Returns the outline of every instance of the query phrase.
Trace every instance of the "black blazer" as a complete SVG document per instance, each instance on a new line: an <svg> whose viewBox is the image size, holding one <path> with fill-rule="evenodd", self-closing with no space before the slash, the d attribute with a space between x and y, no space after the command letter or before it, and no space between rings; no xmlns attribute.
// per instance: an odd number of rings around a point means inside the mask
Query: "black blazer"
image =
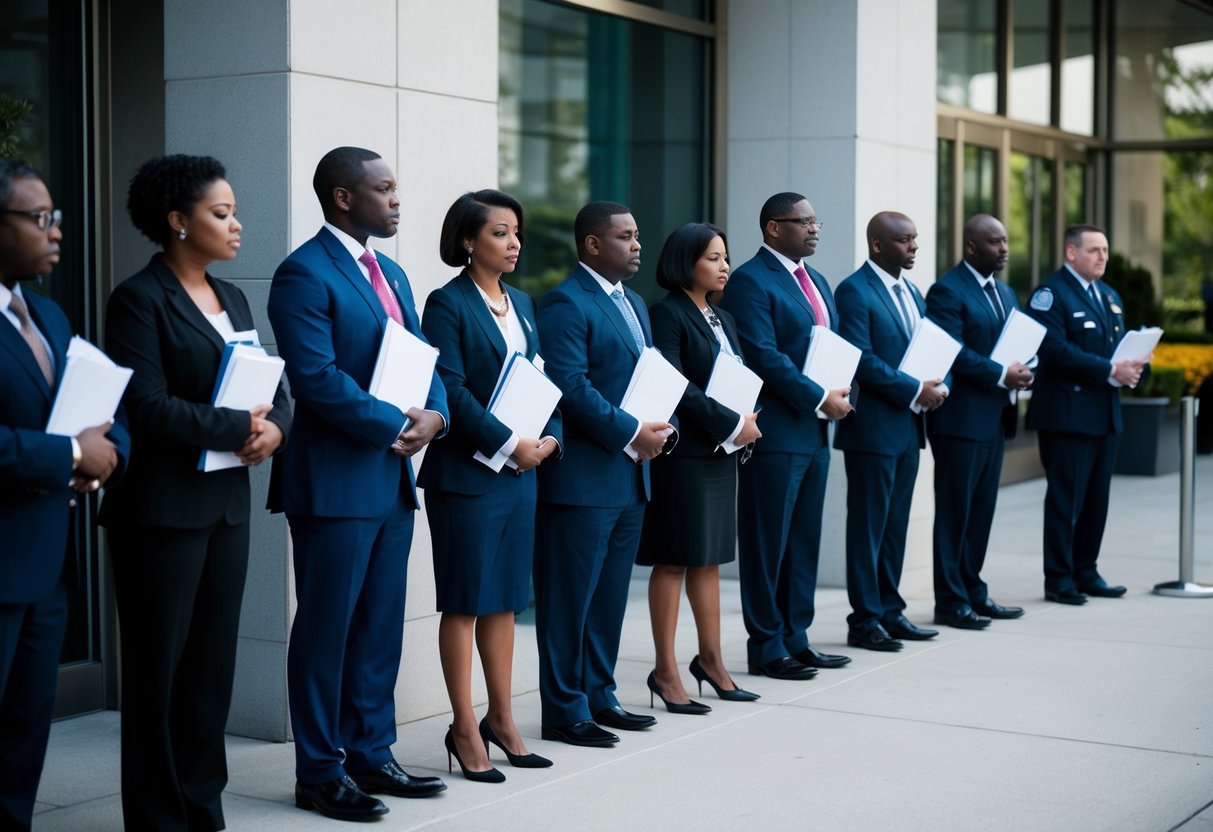
<svg viewBox="0 0 1213 832"><path fill-rule="evenodd" d="M248 520L250 507L249 473L246 467L204 473L196 469L202 449L238 451L251 433L248 411L212 407L210 403L225 343L157 253L142 271L117 286L108 301L106 324L106 351L116 363L135 370L122 401L129 419L132 447L130 463L122 482L107 491L98 516L102 525L142 524L184 529L206 528L222 519L233 524ZM252 330L254 322L245 296L236 285L206 276L236 331ZM268 418L289 434L291 418L285 387L280 383Z"/></svg>
<svg viewBox="0 0 1213 832"><path fill-rule="evenodd" d="M704 395L716 358L721 351L720 344L702 313L692 299L683 290L673 290L650 308L654 345L690 382L676 410L680 439L671 454L701 456L710 455L735 431L741 415ZM721 321L731 345L738 355L742 355L734 317L718 306L709 304Z"/></svg>

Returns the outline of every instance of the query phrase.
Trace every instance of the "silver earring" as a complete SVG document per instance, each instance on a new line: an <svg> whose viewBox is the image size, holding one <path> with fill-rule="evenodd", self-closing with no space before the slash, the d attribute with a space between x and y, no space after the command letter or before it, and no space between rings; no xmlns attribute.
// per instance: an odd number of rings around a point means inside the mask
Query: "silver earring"
<svg viewBox="0 0 1213 832"><path fill-rule="evenodd" d="M184 241L187 236L187 232L185 228L180 228L178 234L178 239Z"/></svg>
<svg viewBox="0 0 1213 832"><path fill-rule="evenodd" d="M474 247L470 246L466 246L466 250L468 257L468 263L470 266L472 258L473 248Z"/></svg>

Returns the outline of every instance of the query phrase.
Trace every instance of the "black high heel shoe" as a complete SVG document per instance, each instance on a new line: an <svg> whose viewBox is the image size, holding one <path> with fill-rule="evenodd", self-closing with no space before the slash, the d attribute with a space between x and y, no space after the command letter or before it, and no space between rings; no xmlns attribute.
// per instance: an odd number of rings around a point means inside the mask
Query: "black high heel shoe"
<svg viewBox="0 0 1213 832"><path fill-rule="evenodd" d="M458 762L464 777L469 780L476 782L497 783L504 782L506 778L504 774L494 767L484 771L469 771L464 764L454 743L451 727L449 727L444 739L444 744L448 754L448 772L452 770L451 758Z"/></svg>
<svg viewBox="0 0 1213 832"><path fill-rule="evenodd" d="M720 699L728 701L753 701L759 699L760 695L740 688L735 685L734 689L722 689L711 677L702 666L697 655L691 661L689 669L692 676L699 682L699 694L702 695L702 685L705 680L713 688Z"/></svg>
<svg viewBox="0 0 1213 832"><path fill-rule="evenodd" d="M485 718L479 724L479 733L485 744L487 755L490 743L499 747L505 754L510 764L515 767L524 768L543 768L552 766L552 760L533 753L522 755L516 755L509 751L497 736Z"/></svg>
<svg viewBox="0 0 1213 832"><path fill-rule="evenodd" d="M666 699L657 685L655 678L655 671L651 671L647 679L647 685L651 691L650 700L650 707L653 707L653 701L654 695L661 700L670 713L683 714L703 715L708 713L712 710L710 706L691 700L687 703L672 703Z"/></svg>

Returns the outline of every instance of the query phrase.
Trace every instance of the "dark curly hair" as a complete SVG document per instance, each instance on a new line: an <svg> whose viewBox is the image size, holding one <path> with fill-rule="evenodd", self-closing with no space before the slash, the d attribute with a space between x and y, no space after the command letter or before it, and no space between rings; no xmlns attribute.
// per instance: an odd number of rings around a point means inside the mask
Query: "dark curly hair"
<svg viewBox="0 0 1213 832"><path fill-rule="evenodd" d="M128 191L127 209L134 226L153 243L163 247L173 234L167 218L169 213L175 211L189 215L211 184L226 177L225 167L213 157L173 154L151 159L142 165L131 180Z"/></svg>
<svg viewBox="0 0 1213 832"><path fill-rule="evenodd" d="M447 213L441 229L439 249L441 259L449 266L460 268L468 262L468 255L464 247L464 241L479 234L487 222L490 206L514 210L518 223L518 238L520 245L524 238L523 209L518 200L506 193L493 189L485 189L475 192L465 193L452 204Z"/></svg>

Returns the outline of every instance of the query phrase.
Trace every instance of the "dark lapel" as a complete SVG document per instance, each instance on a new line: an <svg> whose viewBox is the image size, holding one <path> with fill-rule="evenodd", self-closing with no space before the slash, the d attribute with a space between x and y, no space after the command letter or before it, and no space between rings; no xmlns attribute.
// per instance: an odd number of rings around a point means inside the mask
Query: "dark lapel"
<svg viewBox="0 0 1213 832"><path fill-rule="evenodd" d="M504 362L506 358L507 344L497 324L493 319L492 314L483 300L474 282L465 270L456 277L456 284L473 318L479 325L481 329L498 356L499 361Z"/></svg>
<svg viewBox="0 0 1213 832"><path fill-rule="evenodd" d="M539 340L536 321L534 317L533 302L524 292L503 282L506 291L509 295L511 304L522 324L527 344L527 358L533 358L539 351Z"/></svg>
<svg viewBox="0 0 1213 832"><path fill-rule="evenodd" d="M830 328L836 332L838 328L838 313L832 299L832 293L824 276L810 267L806 267L806 271L824 302L829 319Z"/></svg>
<svg viewBox="0 0 1213 832"><path fill-rule="evenodd" d="M960 282L960 289L967 294L972 304L977 304L986 310L992 327L997 330L1001 327L997 311L993 309L989 298L975 276L973 271L963 261L956 269ZM996 291L998 291L998 282L996 279L994 283ZM1005 301L999 292L1000 298L1005 305Z"/></svg>
<svg viewBox="0 0 1213 832"><path fill-rule="evenodd" d="M673 290L668 295L671 301L684 317L688 319L690 328L707 340L714 360L720 349L720 344L702 312L691 298L681 290Z"/></svg>
<svg viewBox="0 0 1213 832"><path fill-rule="evenodd" d="M771 273L770 278L774 284L783 291L808 314L810 320L816 321L811 305L798 284L796 277L786 269L783 263L769 251L765 248L760 248L759 255Z"/></svg>
<svg viewBox="0 0 1213 832"><path fill-rule="evenodd" d="M378 298L371 287L369 281L362 273L358 264L345 247L327 228L322 228L316 237L329 255L336 269L350 283L353 290L363 298L381 328L387 317Z"/></svg>
<svg viewBox="0 0 1213 832"><path fill-rule="evenodd" d="M228 315L233 328L237 333L255 329L255 325L247 305L233 285L216 279L207 274L207 279Z"/></svg>
<svg viewBox="0 0 1213 832"><path fill-rule="evenodd" d="M52 401L51 390L37 363L29 346L16 328L6 319L0 323L0 349L5 349L12 354L16 362L31 379L48 402ZM55 357L56 375L62 377L63 350L57 348L36 310L36 303L31 301L31 293L23 293L23 297L32 319L51 345L52 353Z"/></svg>
<svg viewBox="0 0 1213 832"><path fill-rule="evenodd" d="M602 312L612 323L620 338L635 357L639 358L639 353L630 329L612 298L608 296L594 278L583 268L578 266L573 275L583 290L591 294L594 302ZM624 296L626 301L627 295L625 291Z"/></svg>
<svg viewBox="0 0 1213 832"><path fill-rule="evenodd" d="M196 330L220 352L224 350L224 343L218 332L196 305L171 269L164 263L161 255L155 255L149 263L148 270L156 279L162 288L168 308L185 323ZM232 320L233 327L239 329L236 320ZM216 292L222 303L224 297ZM208 279L214 289L215 284Z"/></svg>
<svg viewBox="0 0 1213 832"><path fill-rule="evenodd" d="M901 310L897 308L881 277L875 272L866 260L862 268L869 282L870 289L878 299L891 317L897 332L908 344L909 338L905 330L904 317Z"/></svg>
<svg viewBox="0 0 1213 832"><path fill-rule="evenodd" d="M1064 267L1061 271L1063 282L1079 299L1093 315L1093 319L1101 330L1107 331L1107 318L1105 310L1091 299L1090 293L1073 273ZM1098 283L1096 283L1096 292L1099 293Z"/></svg>

